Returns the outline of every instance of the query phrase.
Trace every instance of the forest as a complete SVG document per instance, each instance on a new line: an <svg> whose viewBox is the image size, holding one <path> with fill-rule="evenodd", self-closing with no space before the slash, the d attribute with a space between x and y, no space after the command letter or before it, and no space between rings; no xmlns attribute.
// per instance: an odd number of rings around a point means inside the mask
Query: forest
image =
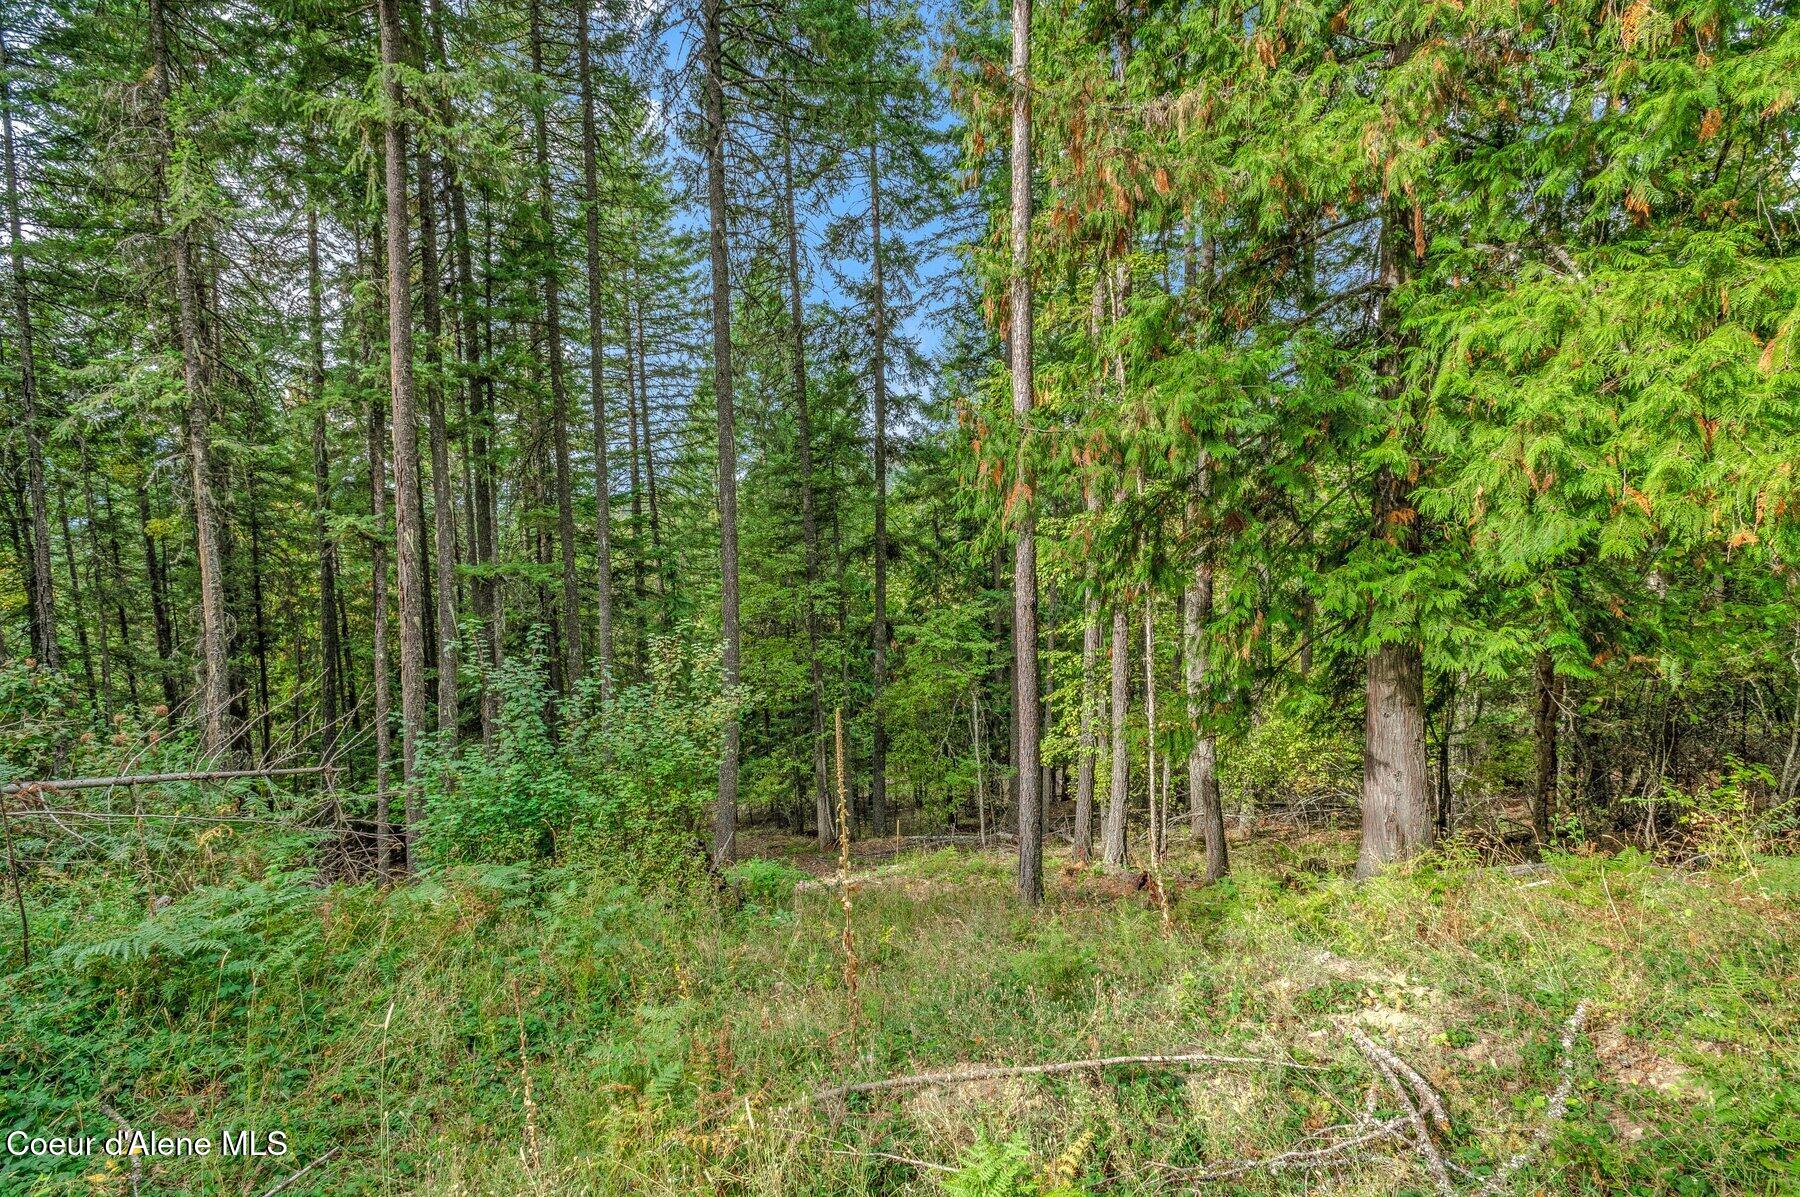
<svg viewBox="0 0 1800 1197"><path fill-rule="evenodd" d="M0 1134L0 1197L177 1194L937 1193L1010 1197L1189 1193L1782 1194L1800 1186L1800 7L1774 0L12 0L0 15L5 234L0 321Z"/></svg>

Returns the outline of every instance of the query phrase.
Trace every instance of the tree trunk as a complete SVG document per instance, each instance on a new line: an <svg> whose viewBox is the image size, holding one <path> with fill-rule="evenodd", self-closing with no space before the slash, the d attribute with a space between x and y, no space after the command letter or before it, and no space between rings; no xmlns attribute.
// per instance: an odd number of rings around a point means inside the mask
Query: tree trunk
<svg viewBox="0 0 1800 1197"><path fill-rule="evenodd" d="M171 710L178 705L180 694L174 670L174 633L167 595L166 568L152 530L152 517L145 475L140 472L135 489L135 495L151 598L152 618L158 655L160 681L164 697L164 705Z"/></svg>
<svg viewBox="0 0 1800 1197"><path fill-rule="evenodd" d="M612 685L613 658L610 505L606 409L604 391L603 292L600 275L600 242L596 115L592 81L592 54L589 29L590 13L586 0L582 0L577 16L578 67L582 114L582 148L584 191L584 239L589 325L590 392L594 433L594 462L596 505L596 550L597 572L596 654L604 696Z"/></svg>
<svg viewBox="0 0 1800 1197"><path fill-rule="evenodd" d="M1155 677L1154 591L1146 586L1143 607L1143 643L1146 732L1147 802L1150 826L1148 833L1152 860L1160 860L1163 853L1163 821L1157 814L1157 787L1158 783L1156 737L1157 729Z"/></svg>
<svg viewBox="0 0 1800 1197"><path fill-rule="evenodd" d="M427 369L426 393L434 535L437 728L448 749L454 742L459 720L458 677L459 646L455 613L456 507L452 489L448 431L445 415L442 360L441 281L437 240L435 175L430 152L421 139L418 156L421 281L421 309Z"/></svg>
<svg viewBox="0 0 1800 1197"><path fill-rule="evenodd" d="M658 498L656 465L650 411L651 405L648 387L649 363L645 344L644 321L641 300L634 299L631 305L640 370L638 375L639 399L637 408L642 424L642 449L652 555L655 562L656 591L659 604L659 627L667 618L666 603L670 588L666 573L667 563L662 547ZM634 269L632 276L634 290L638 279Z"/></svg>
<svg viewBox="0 0 1800 1197"><path fill-rule="evenodd" d="M794 195L791 129L785 126L783 190L790 312L792 385L794 396L805 576L802 609L804 628L807 639L812 733L811 740L818 847L826 851L836 844L836 831L828 786L822 664L816 602L819 574L819 548L814 487L811 422L807 384L804 303L799 266L798 227Z"/></svg>
<svg viewBox="0 0 1800 1197"><path fill-rule="evenodd" d="M735 859L740 721L737 709L740 663L736 439L733 394L725 175L725 124L722 35L722 0L702 0L705 118L713 338L713 383L717 413L721 575L722 691L728 709L723 727L714 823L713 861L716 867L728 866Z"/></svg>
<svg viewBox="0 0 1800 1197"><path fill-rule="evenodd" d="M1086 864L1091 860L1093 845L1093 801L1096 783L1098 694L1097 669L1101 645L1100 608L1095 572L1090 565L1085 570L1084 605L1078 750L1079 754L1074 818L1073 851L1077 863ZM1084 486L1084 499L1090 517L1098 512L1099 500L1091 486Z"/></svg>
<svg viewBox="0 0 1800 1197"><path fill-rule="evenodd" d="M1416 638L1382 643L1367 660L1362 833L1357 875L1370 876L1388 862L1412 856L1429 846L1433 833L1429 776L1426 760L1422 651ZM1399 333L1388 296L1404 281L1411 234L1401 234L1402 221L1391 214L1384 219L1380 237L1382 304L1379 323L1388 348L1380 365L1383 391L1391 404L1398 401L1405 383L1399 374ZM1419 517L1410 500L1410 484L1390 467L1377 469L1371 508L1374 537L1398 536L1406 552L1416 552Z"/></svg>
<svg viewBox="0 0 1800 1197"><path fill-rule="evenodd" d="M201 754L210 758L224 753L231 739L231 702L226 603L217 514L213 494L208 395L211 371L201 317L192 242L182 213L167 213L165 229L172 261L172 279L187 401L182 423L190 496L194 517L200 599L201 703ZM175 141L168 114L172 90L166 14L162 0L150 0L149 19L159 152L156 170L159 202L168 202L167 173L175 157Z"/></svg>
<svg viewBox="0 0 1800 1197"><path fill-rule="evenodd" d="M1033 349L1030 232L1032 204L1030 32L1031 0L1012 0L1011 90L1012 94L1010 332L1012 404L1020 445L1015 468L1014 647L1015 695L1018 729L1019 861L1017 883L1022 898L1032 906L1041 902L1043 891L1039 689L1037 651L1037 579L1033 484L1026 448L1033 397Z"/></svg>
<svg viewBox="0 0 1800 1197"><path fill-rule="evenodd" d="M427 703L424 652L425 581L420 543L423 533L417 440L417 410L412 355L410 267L405 101L398 71L404 59L399 0L377 0L386 107L384 129L388 320L399 612L403 776L406 780L404 840L409 874L417 867L416 834L423 808L415 777L418 743L425 730Z"/></svg>
<svg viewBox="0 0 1800 1197"><path fill-rule="evenodd" d="M318 557L322 725L320 759L329 765L335 752L339 716L338 639L338 613L335 550L330 531L331 500L325 383L323 298L317 212L309 207L307 216L308 278L309 380L310 399L314 405L311 448L315 502L312 528Z"/></svg>
<svg viewBox="0 0 1800 1197"><path fill-rule="evenodd" d="M1128 791L1129 756L1126 731L1129 697L1129 618L1125 603L1114 601L1110 642L1111 688L1110 788L1102 835L1102 858L1107 866L1123 867L1127 859Z"/></svg>
<svg viewBox="0 0 1800 1197"><path fill-rule="evenodd" d="M641 678L645 670L645 647L648 631L644 560L641 460L638 412L639 394L635 379L641 367L636 357L637 348L632 332L629 308L627 304L625 350L628 434L630 533L632 568L633 618L636 626L633 647L634 673Z"/></svg>
<svg viewBox="0 0 1800 1197"><path fill-rule="evenodd" d="M551 423L562 590L560 623L564 654L565 692L572 693L584 669L576 559L566 386L565 388L559 270L556 253L555 216L549 163L547 113L542 105L535 109L535 139L544 295L545 299L550 386L552 401ZM532 0L530 7L531 62L534 75L544 77L541 12L538 0Z"/></svg>
<svg viewBox="0 0 1800 1197"><path fill-rule="evenodd" d="M879 120L875 121L867 151L871 244L873 460L875 489L873 519L873 642L871 719L872 723L871 794L872 816L878 831L887 823L886 761L888 741L883 701L887 682L887 653L889 637L887 618L887 569L888 547L887 518L888 479L886 346L887 336L879 148Z"/></svg>
<svg viewBox="0 0 1800 1197"><path fill-rule="evenodd" d="M31 575L29 589L35 655L47 670L60 669L60 656L56 639L53 580L45 485L43 445L37 403L32 316L24 263L21 214L10 91L10 62L3 33L0 29L0 117L4 134L4 167L13 305L16 322L15 337L18 358L20 411L26 442L26 486L29 502Z"/></svg>
<svg viewBox="0 0 1800 1197"><path fill-rule="evenodd" d="M1534 745L1535 781L1530 814L1535 839L1540 847L1548 843L1556 796L1558 771L1557 721L1558 717L1558 683L1554 659L1548 650L1539 650L1534 663L1535 698L1534 713Z"/></svg>
<svg viewBox="0 0 1800 1197"><path fill-rule="evenodd" d="M1216 767L1216 740L1202 706L1209 665L1207 627L1211 620L1214 598L1214 567L1210 552L1204 549L1184 598L1184 659L1188 715L1194 738L1188 757L1190 821L1191 832L1204 839L1207 881L1217 881L1228 872L1228 855ZM1189 503L1190 523L1198 519L1197 499Z"/></svg>

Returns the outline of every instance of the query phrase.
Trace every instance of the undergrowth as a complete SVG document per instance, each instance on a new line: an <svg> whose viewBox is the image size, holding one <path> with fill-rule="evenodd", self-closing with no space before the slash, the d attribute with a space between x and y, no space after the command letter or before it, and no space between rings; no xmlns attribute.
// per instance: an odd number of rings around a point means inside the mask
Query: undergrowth
<svg viewBox="0 0 1800 1197"><path fill-rule="evenodd" d="M1078 870L1054 872L1046 911L1031 916L1013 901L1005 857L957 852L902 857L868 872L853 900L861 976L854 1013L843 988L837 898L786 864L744 863L723 894L703 883L646 890L571 864L446 867L403 889L333 885L244 849L241 875L211 877L150 914L139 886L77 873L36 881L34 962L0 976L0 1127L44 1134L111 1134L107 1108L162 1134L284 1129L295 1146L286 1158L146 1160L145 1194L260 1193L332 1146L341 1153L285 1192L342 1194L837 1193L1072 1194L1161 1192L1182 1169L1284 1151L1355 1116L1371 1078L1343 1028L1361 1025L1432 1079L1454 1118L1443 1149L1467 1192L1531 1139L1559 1074L1559 1033L1579 1002L1590 1014L1573 1053L1570 1112L1503 1192L1782 1193L1800 1186L1800 1013L1794 1004L1800 861L1751 855L1714 871L1679 873L1636 854L1555 857L1545 872L1518 877L1448 852L1362 885L1342 876L1354 845L1331 835L1245 845L1223 886L1178 883L1172 935L1141 896L1119 900ZM1185 1049L1275 1060L1275 1064L1179 1069L1126 1067L809 1101L820 1087L971 1063L1022 1063ZM1221 1192L1430 1192L1430 1179L1403 1146L1377 1144L1316 1171L1246 1176L1214 1187ZM128 1169L113 1162L0 1158L0 1193L37 1196L130 1192ZM1197 863L1180 849L1170 871L1186 875Z"/></svg>

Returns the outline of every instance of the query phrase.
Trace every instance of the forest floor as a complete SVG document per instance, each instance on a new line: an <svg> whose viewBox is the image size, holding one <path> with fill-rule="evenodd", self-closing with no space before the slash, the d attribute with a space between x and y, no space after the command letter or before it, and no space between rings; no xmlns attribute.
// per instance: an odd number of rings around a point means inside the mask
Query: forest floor
<svg viewBox="0 0 1800 1197"><path fill-rule="evenodd" d="M1365 884L1351 882L1352 835L1287 833L1235 845L1232 879L1211 888L1187 880L1198 861L1185 841L1171 855L1168 921L1152 895L1053 859L1044 910L1020 909L1004 852L941 849L858 863L852 903L855 996L847 983L840 894L774 857L739 866L742 902L722 914L712 896L658 899L566 869L485 868L381 894L368 887L322 889L241 858L152 916L114 882L73 882L40 916L34 966L0 983L0 1127L106 1135L115 1119L173 1136L249 1127L288 1133L286 1157L145 1159L136 1178L142 1194L294 1194L889 1193L1774 1193L1800 1190L1800 859L1739 855L1694 873L1638 854L1553 856L1540 871L1509 871L1449 852ZM0 1158L0 1194L131 1193L128 1164ZM967 1078L833 1096L831 1087L940 1070L1172 1053L1238 1058ZM761 852L808 859L805 841L762 839ZM1289 1152L1288 1168L1231 1169Z"/></svg>

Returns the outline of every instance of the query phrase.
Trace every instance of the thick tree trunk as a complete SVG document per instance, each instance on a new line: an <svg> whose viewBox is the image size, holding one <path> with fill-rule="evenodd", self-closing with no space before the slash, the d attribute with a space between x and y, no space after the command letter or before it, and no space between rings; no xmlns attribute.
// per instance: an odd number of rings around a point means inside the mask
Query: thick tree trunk
<svg viewBox="0 0 1800 1197"><path fill-rule="evenodd" d="M1030 188L1032 175L1030 41L1031 0L1013 0L1011 64L1012 120L1011 169L1011 290L1010 339L1013 413L1021 446L1015 466L1014 634L1015 702L1018 724L1018 754L1015 762L1019 788L1019 857L1017 885L1026 903L1036 905L1042 900L1042 786L1040 774L1040 721L1037 646L1037 577L1033 490L1035 483L1025 448L1033 399L1033 348L1030 231L1032 208Z"/></svg>
<svg viewBox="0 0 1800 1197"><path fill-rule="evenodd" d="M1126 731L1129 697L1129 617L1125 603L1114 601L1110 642L1111 689L1110 786L1102 834L1102 859L1110 867L1124 867L1127 857L1129 755Z"/></svg>
<svg viewBox="0 0 1800 1197"><path fill-rule="evenodd" d="M26 450L26 487L29 506L31 575L28 587L35 654L46 669L60 669L60 655L56 639L53 582L45 484L43 443L37 402L32 315L24 261L21 212L10 89L10 64L4 34L0 29L0 120L3 124L4 173L13 305L16 324L14 335L19 375L20 416L24 427Z"/></svg>
<svg viewBox="0 0 1800 1197"><path fill-rule="evenodd" d="M600 274L600 241L596 114L592 78L593 69L587 0L582 0L577 13L577 45L582 118L582 149L584 192L584 240L589 326L589 378L594 437L597 587L596 618L596 659L600 671L603 697L611 689L613 664L611 536L610 521L611 512L604 374L603 291Z"/></svg>
<svg viewBox="0 0 1800 1197"><path fill-rule="evenodd" d="M321 761L330 763L335 751L339 717L338 638L338 612L335 551L330 529L331 495L325 388L325 365L323 297L317 211L309 207L307 215L309 367L309 397L314 405L311 442L314 495L313 531L318 560L319 592L319 632L321 675Z"/></svg>
<svg viewBox="0 0 1800 1197"><path fill-rule="evenodd" d="M1359 876L1370 876L1387 863L1414 855L1430 844L1432 833L1431 804L1426 750L1422 659L1417 645L1388 643L1375 650L1368 659L1361 847L1357 870Z"/></svg>
<svg viewBox="0 0 1800 1197"><path fill-rule="evenodd" d="M187 401L182 423L191 504L193 509L200 596L201 706L201 753L209 758L224 753L231 740L231 696L226 602L217 511L213 500L209 399L211 368L206 356L208 342L202 323L192 241L182 213L167 214L166 232L172 261L172 278ZM172 88L166 12L161 0L150 0L149 19L159 153L156 171L159 201L167 203L167 171L175 156L175 141L168 114Z"/></svg>
<svg viewBox="0 0 1800 1197"><path fill-rule="evenodd" d="M740 720L737 709L740 663L736 440L732 369L725 176L725 117L723 79L722 0L702 0L705 116L713 340L713 383L717 415L721 574L722 690L728 709L723 728L714 821L713 857L716 868L731 864L735 858Z"/></svg>
<svg viewBox="0 0 1800 1197"><path fill-rule="evenodd" d="M1530 812L1534 836L1540 846L1548 843L1556 796L1558 772L1557 722L1558 718L1558 682L1554 659L1548 650L1539 650L1534 663L1534 750L1535 780Z"/></svg>
<svg viewBox="0 0 1800 1197"><path fill-rule="evenodd" d="M1425 736L1422 651L1416 637L1381 644L1367 662L1362 833L1357 875L1370 876L1387 863L1413 856L1431 844L1434 828ZM1382 300L1378 323L1386 346L1379 368L1383 393L1390 404L1399 404L1405 384L1399 373L1400 336L1390 295L1406 280L1412 250L1409 223L1391 211L1384 216L1380 237L1380 285ZM1371 505L1372 537L1394 540L1405 553L1417 552L1420 518L1411 501L1411 484L1389 466L1377 469Z"/></svg>
<svg viewBox="0 0 1800 1197"><path fill-rule="evenodd" d="M822 663L816 601L819 577L819 550L813 470L812 434L807 383L804 302L799 265L798 226L794 195L791 128L785 127L783 189L791 336L790 361L795 410L805 582L802 598L802 615L808 646L814 800L818 848L826 851L836 844L836 831L828 785Z"/></svg>
<svg viewBox="0 0 1800 1197"><path fill-rule="evenodd" d="M399 0L377 0L386 107L384 129L388 320L399 615L403 775L406 780L404 839L409 873L417 868L416 835L422 811L421 795L414 780L419 742L425 731L427 710L425 652L425 578L420 543L424 532L420 496L409 263L410 259L405 104L398 71L404 59Z"/></svg>

